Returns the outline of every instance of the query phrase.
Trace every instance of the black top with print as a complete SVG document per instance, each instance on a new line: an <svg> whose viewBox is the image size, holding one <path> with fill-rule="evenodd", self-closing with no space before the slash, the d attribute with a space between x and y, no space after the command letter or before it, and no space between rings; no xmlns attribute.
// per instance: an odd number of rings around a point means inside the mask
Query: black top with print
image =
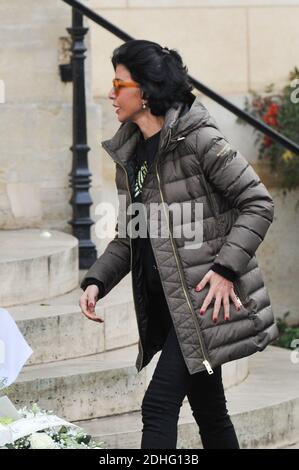
<svg viewBox="0 0 299 470"><path fill-rule="evenodd" d="M145 140L142 135L137 147L134 160L135 166L135 179L133 187L133 202L142 202L141 194L142 192L144 182L149 170L153 164L158 153L159 143L161 131L157 132L157 133ZM160 291L162 288L160 277L156 264L150 240L148 230L146 238L137 237L138 247L142 255L142 259L145 277L148 287L150 291ZM133 217L139 213L137 211ZM138 225L136 225L136 229L138 229Z"/></svg>

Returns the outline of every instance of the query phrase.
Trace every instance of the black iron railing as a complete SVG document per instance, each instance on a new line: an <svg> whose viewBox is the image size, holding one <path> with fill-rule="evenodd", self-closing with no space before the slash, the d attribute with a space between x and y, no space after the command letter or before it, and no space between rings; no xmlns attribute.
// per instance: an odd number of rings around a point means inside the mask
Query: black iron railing
<svg viewBox="0 0 299 470"><path fill-rule="evenodd" d="M96 258L96 249L90 238L90 226L94 223L90 217L90 206L92 202L89 193L91 174L88 170L87 156L88 150L86 132L86 115L84 65L85 54L84 37L88 29L83 27L83 15L88 18L125 42L134 38L80 2L76 0L61 0L72 7L72 28L67 29L72 38L72 56L71 63L60 66L61 80L66 81L73 81L73 145L71 149L73 153L73 166L70 179L73 190L73 195L70 202L73 208L73 219L69 222L73 227L73 233L79 240L79 268L84 269L90 267ZM252 116L209 88L201 82L189 75L190 80L195 88L249 124L289 150L299 155L299 145Z"/></svg>

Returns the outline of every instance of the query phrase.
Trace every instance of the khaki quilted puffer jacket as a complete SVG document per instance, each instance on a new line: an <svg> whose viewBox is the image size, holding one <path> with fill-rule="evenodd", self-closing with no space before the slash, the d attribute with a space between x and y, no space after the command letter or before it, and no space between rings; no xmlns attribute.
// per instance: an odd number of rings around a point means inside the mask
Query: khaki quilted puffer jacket
<svg viewBox="0 0 299 470"><path fill-rule="evenodd" d="M196 97L191 105L178 103L168 110L161 132L158 155L145 179L142 194L142 201L146 208L148 227L154 214L149 209L151 203L190 203L201 202L203 206L202 220L203 240L201 245L195 249L186 248L184 236L174 237L174 221L170 212L164 211L169 231L169 237L151 237L151 243L171 316L185 362L190 374L205 370L211 373L216 366L263 350L267 345L278 337L278 329L274 319L269 296L255 254L273 219L274 205L271 196L249 163L224 137L200 99ZM139 352L135 363L138 372L149 363L154 354L162 348L164 339L157 331L148 339L149 315L147 293L144 288L141 265L133 243L134 238L128 235L120 237L120 217L118 217L115 237L87 273L81 284L82 289L87 278L95 278L103 283L105 296L131 269L134 302L139 335ZM222 304L217 324L212 321L214 298L203 316L199 316L199 310L209 290L209 283L198 293L194 289L216 260L218 264L237 273L234 289L243 304L239 313L230 299L230 320L225 322ZM122 123L112 139L101 142L104 148L116 163L116 183L118 194L126 196L127 206L131 201L130 182L134 152L141 135L139 127L133 122ZM191 210L187 222L194 226L196 212ZM130 216L125 216L127 225Z"/></svg>

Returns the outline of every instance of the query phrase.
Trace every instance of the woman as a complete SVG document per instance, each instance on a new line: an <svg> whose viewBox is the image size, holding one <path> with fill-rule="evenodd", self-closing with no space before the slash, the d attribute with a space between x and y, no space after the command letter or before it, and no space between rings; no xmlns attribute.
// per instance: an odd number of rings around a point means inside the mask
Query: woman
<svg viewBox="0 0 299 470"><path fill-rule="evenodd" d="M227 410L221 375L221 364L262 350L277 337L278 331L274 321L268 293L255 257L255 252L265 235L273 219L273 200L255 172L242 155L229 144L206 109L192 93L187 71L178 52L145 40L132 40L115 49L112 59L115 75L109 95L121 125L112 139L101 143L116 163L116 183L119 195L126 196L126 204L141 202L145 209L138 227L146 223L146 236L119 235L130 219L127 211L125 221L119 216L115 237L87 273L81 284L84 292L80 300L81 311L91 320L103 322L94 312L95 302L104 296L131 270L132 274L134 302L139 333L139 352L136 362L138 372L147 365L157 351L162 350L160 357L142 403L142 416L143 424L141 448L176 448L178 416L183 399L187 396L205 448L239 448L238 440ZM175 229L193 227L198 221L201 225L202 241L196 248L188 246L186 234L175 237ZM149 236L149 229L158 213L149 209L162 203L163 209L158 220L167 222L167 236ZM174 203L188 203L191 208L188 215L178 222L166 208ZM202 206L201 216L196 215L195 202Z"/></svg>

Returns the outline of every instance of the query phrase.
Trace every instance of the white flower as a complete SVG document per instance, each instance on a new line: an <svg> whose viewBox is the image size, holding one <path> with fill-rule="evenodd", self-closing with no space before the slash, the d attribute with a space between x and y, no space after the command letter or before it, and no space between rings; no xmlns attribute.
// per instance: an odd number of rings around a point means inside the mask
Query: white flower
<svg viewBox="0 0 299 470"><path fill-rule="evenodd" d="M37 433L32 433L29 438L30 444L30 448L33 449L52 449L59 448L59 447L48 434L44 433L36 432Z"/></svg>
<svg viewBox="0 0 299 470"><path fill-rule="evenodd" d="M104 442L95 442L91 440L91 436L87 435L83 429L79 427L74 427L70 425L70 423L65 422L65 424L44 428L42 432L35 432L29 435L23 436L11 443L6 445L5 448L24 449L77 449L81 448L88 449L103 449ZM25 420L29 419L47 416L53 416L53 410L43 410L34 402L30 407L25 406L17 411Z"/></svg>

